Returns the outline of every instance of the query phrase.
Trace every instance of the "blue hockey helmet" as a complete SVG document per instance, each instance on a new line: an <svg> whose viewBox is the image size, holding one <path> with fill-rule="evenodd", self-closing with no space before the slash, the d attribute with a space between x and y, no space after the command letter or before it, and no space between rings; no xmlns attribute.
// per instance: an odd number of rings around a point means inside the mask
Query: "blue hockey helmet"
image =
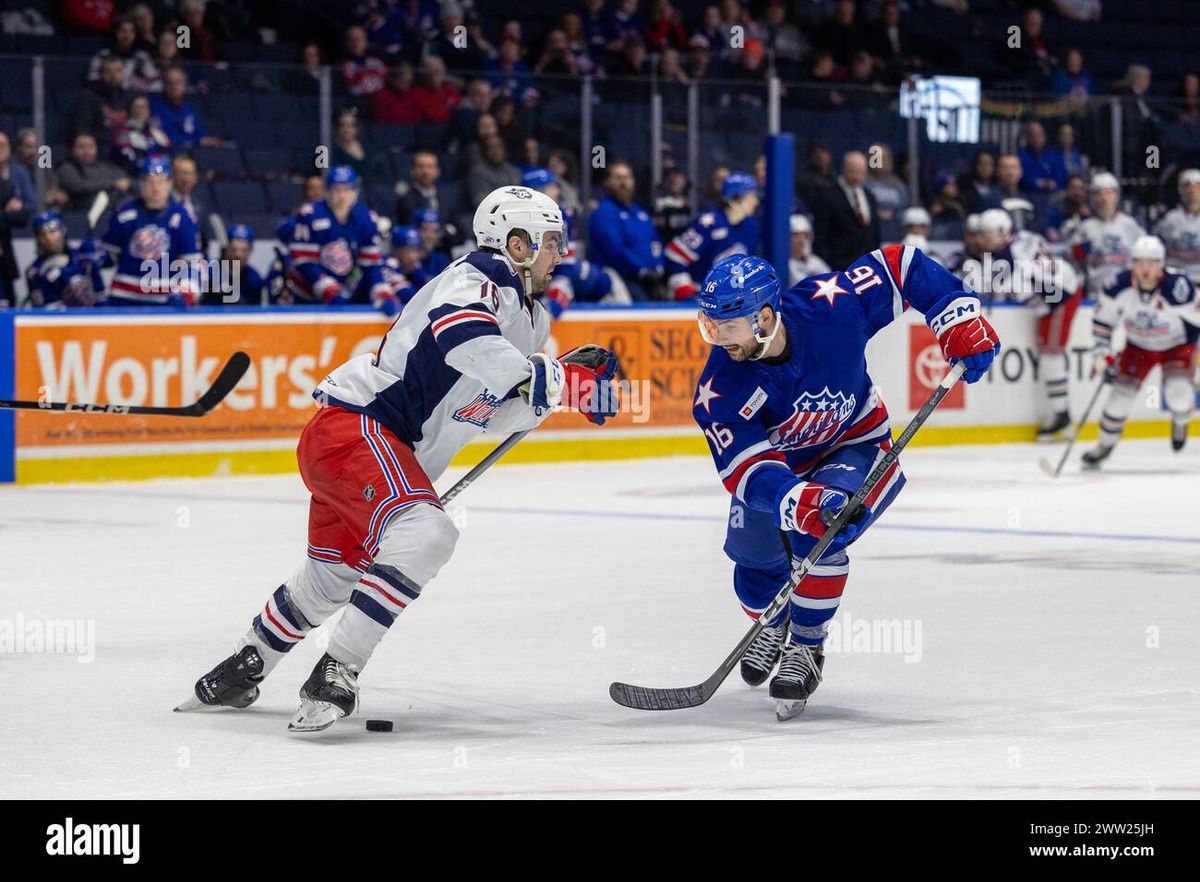
<svg viewBox="0 0 1200 882"><path fill-rule="evenodd" d="M414 226L419 226L427 223L441 225L440 216L437 210L432 208L422 208L414 211L413 216L413 222Z"/></svg>
<svg viewBox="0 0 1200 882"><path fill-rule="evenodd" d="M722 183L720 194L722 200L729 200L750 193L758 192L758 185L754 176L744 172L732 172L727 175Z"/></svg>
<svg viewBox="0 0 1200 882"><path fill-rule="evenodd" d="M358 187L360 180L359 175L351 166L333 166L327 174L325 183L327 188L336 185L348 185Z"/></svg>
<svg viewBox="0 0 1200 882"><path fill-rule="evenodd" d="M65 230L65 223L62 216L58 211L52 210L48 210L35 216L32 221L32 228L35 236L40 233L43 229L61 229Z"/></svg>
<svg viewBox="0 0 1200 882"><path fill-rule="evenodd" d="M408 246L415 247L420 247L421 243L420 235L416 227L409 225L397 225L392 229L391 240L393 248L399 248Z"/></svg>
<svg viewBox="0 0 1200 882"><path fill-rule="evenodd" d="M248 225L239 223L233 225L228 228L228 236L229 240L241 240L252 244L255 239L253 231Z"/></svg>
<svg viewBox="0 0 1200 882"><path fill-rule="evenodd" d="M769 306L777 315L780 311L781 293L780 277L771 264L762 257L738 254L726 257L717 262L706 276L697 298L699 307L698 321L702 338L710 344L720 346L743 345L749 333L760 344L753 358L762 357L783 323L776 320L770 333L764 336L758 320L761 309Z"/></svg>
<svg viewBox="0 0 1200 882"><path fill-rule="evenodd" d="M535 167L525 171L522 177L522 185L532 189L542 190L547 186L557 183L557 177L552 171L546 168Z"/></svg>
<svg viewBox="0 0 1200 882"><path fill-rule="evenodd" d="M172 165L170 159L164 156L156 156L152 155L145 160L141 166L141 172L142 176L150 176L155 175L170 176L172 173Z"/></svg>

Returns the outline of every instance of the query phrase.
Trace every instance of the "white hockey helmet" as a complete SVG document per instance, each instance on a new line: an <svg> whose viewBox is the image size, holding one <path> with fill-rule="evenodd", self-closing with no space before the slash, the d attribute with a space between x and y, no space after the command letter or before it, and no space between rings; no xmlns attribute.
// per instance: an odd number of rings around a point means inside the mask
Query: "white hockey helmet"
<svg viewBox="0 0 1200 882"><path fill-rule="evenodd" d="M799 213L791 215L789 221L790 233L805 233L811 236L813 232L813 228L809 219L806 215Z"/></svg>
<svg viewBox="0 0 1200 882"><path fill-rule="evenodd" d="M1002 209L994 208L981 212L979 216L979 231L983 233L1002 233L1009 236L1013 229L1013 221L1009 214Z"/></svg>
<svg viewBox="0 0 1200 882"><path fill-rule="evenodd" d="M1165 263L1166 253L1164 244L1159 237L1152 235L1142 235L1136 239L1130 250L1131 260L1152 260Z"/></svg>
<svg viewBox="0 0 1200 882"><path fill-rule="evenodd" d="M973 234L977 234L982 231L981 220L981 215L978 213L971 213L965 218L964 228L967 233Z"/></svg>
<svg viewBox="0 0 1200 882"><path fill-rule="evenodd" d="M1177 186L1180 193L1182 193L1185 187L1191 184L1200 183L1200 169L1190 168L1182 171L1178 177Z"/></svg>
<svg viewBox="0 0 1200 882"><path fill-rule="evenodd" d="M514 185L495 189L481 201L474 216L473 227L477 247L497 249L511 259L507 251L507 239L512 230L522 230L528 235L534 257L540 251L543 235L549 232L558 233L558 253L565 255L568 250L564 219L559 206L545 194L527 187Z"/></svg>
<svg viewBox="0 0 1200 882"><path fill-rule="evenodd" d="M1109 172L1101 172L1093 176L1089 184L1089 190L1094 191L1105 189L1120 190L1120 185L1116 176Z"/></svg>
<svg viewBox="0 0 1200 882"><path fill-rule="evenodd" d="M915 206L907 209L901 214L900 224L902 228L907 228L915 225L930 226L932 222L931 216L925 209L919 206Z"/></svg>

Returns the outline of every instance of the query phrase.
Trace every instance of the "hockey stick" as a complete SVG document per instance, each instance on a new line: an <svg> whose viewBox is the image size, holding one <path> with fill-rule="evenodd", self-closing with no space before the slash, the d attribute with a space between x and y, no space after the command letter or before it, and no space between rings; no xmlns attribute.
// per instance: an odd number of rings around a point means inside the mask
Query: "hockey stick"
<svg viewBox="0 0 1200 882"><path fill-rule="evenodd" d="M86 215L86 226L88 238L93 235L101 217L110 205L110 198L107 190L98 191Z"/></svg>
<svg viewBox="0 0 1200 882"><path fill-rule="evenodd" d="M447 491L440 496L440 502L444 505L450 502L467 488L481 475L533 430L527 429L513 434L500 444Z"/></svg>
<svg viewBox="0 0 1200 882"><path fill-rule="evenodd" d="M610 684L609 695L615 702L629 708L645 710L669 710L696 707L708 701L736 666L745 652L770 621L787 606L793 592L832 543L840 531L855 515L859 508L947 393L962 376L966 366L961 360L948 373L897 439L890 450L883 451L862 485L805 558L793 572L789 581L733 650L707 680L695 686L674 688L641 687L619 682Z"/></svg>
<svg viewBox="0 0 1200 882"><path fill-rule="evenodd" d="M1064 450L1056 467L1051 467L1047 458L1042 457L1039 464L1043 470L1052 477L1057 478L1060 474L1076 441L1080 436L1092 410L1097 402L1102 390L1112 381L1111 371L1106 371L1101 381L1097 386L1091 398L1075 428Z"/></svg>
<svg viewBox="0 0 1200 882"><path fill-rule="evenodd" d="M84 404L67 402L13 401L0 400L0 409L20 409L49 411L141 415L179 417L202 417L218 405L236 386L250 366L250 358L246 353L239 351L232 355L208 390L203 393L197 401L190 405L178 407L168 407Z"/></svg>

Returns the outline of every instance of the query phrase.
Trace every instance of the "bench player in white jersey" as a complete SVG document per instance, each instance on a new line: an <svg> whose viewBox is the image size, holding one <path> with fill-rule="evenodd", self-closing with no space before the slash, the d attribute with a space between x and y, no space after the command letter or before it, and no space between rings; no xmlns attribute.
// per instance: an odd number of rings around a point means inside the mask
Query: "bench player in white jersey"
<svg viewBox="0 0 1200 882"><path fill-rule="evenodd" d="M1165 243L1167 265L1187 276L1193 284L1200 284L1200 169L1187 169L1180 173L1177 186L1180 198L1179 205L1167 212L1156 224L1155 233Z"/></svg>
<svg viewBox="0 0 1200 882"><path fill-rule="evenodd" d="M415 293L381 342L378 353L357 356L327 375L314 394L321 406L302 432L298 447L300 473L311 494L307 557L284 584L273 592L232 655L195 683L195 697L178 708L246 707L258 698L260 682L305 635L341 608L345 611L332 632L328 648L300 690L301 706L288 728L293 732L321 731L356 709L357 676L399 613L416 598L451 556L458 533L432 486L456 453L485 430L503 435L536 426L557 404L578 409L599 425L616 411L611 380L618 366L612 352L584 346L557 359L540 352L549 336L549 316L534 297L546 287L567 245L563 216L549 197L516 185L491 192L478 207L473 224L478 250L459 259Z"/></svg>
<svg viewBox="0 0 1200 882"><path fill-rule="evenodd" d="M1117 177L1107 172L1095 174L1089 185L1093 215L1080 221L1074 225L1067 237L1073 258L1084 270L1086 277L1086 290L1089 297L1096 298L1113 283L1118 275L1130 268L1130 250L1136 239L1144 233L1137 221L1119 209L1120 187Z"/></svg>
<svg viewBox="0 0 1200 882"><path fill-rule="evenodd" d="M1200 305L1193 285L1185 276L1164 270L1165 246L1156 236L1140 236L1132 250L1132 270L1122 273L1100 298L1092 325L1096 343L1095 373L1108 372L1113 384L1100 419L1100 443L1081 457L1086 468L1096 469L1112 452L1122 432L1137 390L1154 366L1162 368L1162 396L1172 416L1172 448L1177 452L1183 449L1195 403L1192 369L1200 327ZM1111 351L1113 332L1119 324L1123 325L1127 341L1118 358Z"/></svg>

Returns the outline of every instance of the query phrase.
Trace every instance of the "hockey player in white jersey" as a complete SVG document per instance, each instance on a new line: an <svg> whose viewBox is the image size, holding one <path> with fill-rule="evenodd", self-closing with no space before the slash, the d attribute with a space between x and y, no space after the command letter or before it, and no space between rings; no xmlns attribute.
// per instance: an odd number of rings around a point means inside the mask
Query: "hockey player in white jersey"
<svg viewBox="0 0 1200 882"><path fill-rule="evenodd" d="M1195 403L1192 369L1200 327L1200 307L1194 286L1185 276L1164 270L1165 246L1156 236L1141 236L1132 248L1132 270L1120 274L1099 300L1092 326L1096 343L1094 373L1105 373L1112 378L1112 387L1100 420L1100 444L1082 456L1085 468L1096 469L1111 454L1119 438L1138 389L1154 366L1162 370L1162 395L1172 419L1171 447L1177 452L1183 449ZM1118 357L1112 351L1113 331L1122 324L1127 342Z"/></svg>
<svg viewBox="0 0 1200 882"><path fill-rule="evenodd" d="M1089 185L1093 215L1078 222L1066 237L1074 259L1084 272L1087 294L1094 299L1114 282L1117 276L1130 268L1130 250L1135 240L1145 232L1133 218L1119 209L1120 187L1117 177L1107 172L1095 174Z"/></svg>
<svg viewBox="0 0 1200 882"><path fill-rule="evenodd" d="M542 193L514 185L491 192L478 207L473 223L478 250L458 259L414 295L381 342L377 353L356 356L326 376L314 394L320 408L303 430L297 450L301 476L311 493L307 556L290 578L271 594L232 654L195 683L195 697L179 708L246 707L258 698L261 681L306 634L340 609L344 612L331 633L328 648L300 690L301 705L288 727L293 732L320 732L357 708L358 675L398 615L416 599L451 556L458 534L432 486L456 453L485 430L503 435L536 426L557 404L580 410L598 425L617 411L611 380L617 368L615 355L596 346L581 347L556 359L540 351L548 340L550 318L534 296L545 289L568 243L560 208Z"/></svg>
<svg viewBox="0 0 1200 882"><path fill-rule="evenodd" d="M1168 266L1186 275L1193 284L1200 284L1200 169L1186 169L1180 173L1177 186L1181 202L1161 218L1155 228L1156 235L1163 240L1166 248L1166 258Z"/></svg>

